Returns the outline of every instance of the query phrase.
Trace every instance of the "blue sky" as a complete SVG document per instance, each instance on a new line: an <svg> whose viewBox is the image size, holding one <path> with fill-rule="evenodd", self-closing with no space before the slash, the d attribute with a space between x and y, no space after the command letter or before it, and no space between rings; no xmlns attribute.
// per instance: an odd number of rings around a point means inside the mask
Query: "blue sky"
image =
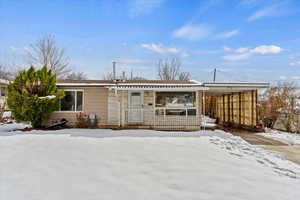
<svg viewBox="0 0 300 200"><path fill-rule="evenodd" d="M157 78L156 72L158 59L178 57L182 60L182 69L191 73L193 79L207 81L212 79L212 72L214 68L218 68L217 81L253 81L300 80L300 0L151 0L53 0L49 1L37 0L0 0L0 62L12 62L24 66L24 52L28 45L44 35L50 34L54 35L59 46L64 47L72 65L76 70L85 72L90 78L101 79L106 72L111 71L112 60L117 60L118 71L133 71L136 75L148 78Z"/></svg>

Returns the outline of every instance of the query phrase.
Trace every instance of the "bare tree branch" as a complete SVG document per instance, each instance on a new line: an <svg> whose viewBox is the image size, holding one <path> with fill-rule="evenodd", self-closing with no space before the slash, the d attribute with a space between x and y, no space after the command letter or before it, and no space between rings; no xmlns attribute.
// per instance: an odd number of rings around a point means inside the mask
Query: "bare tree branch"
<svg viewBox="0 0 300 200"><path fill-rule="evenodd" d="M109 73L104 74L102 79L105 80L113 80L114 79L113 74L112 72L107 72Z"/></svg>
<svg viewBox="0 0 300 200"><path fill-rule="evenodd" d="M279 82L277 85L269 88L260 96L258 107L259 115L262 120L266 120L269 122L267 126L273 128L275 122L280 119L285 127L287 131L291 131L292 126L294 122L296 109L295 108L295 101L297 97L297 88L295 82L282 82L284 83Z"/></svg>
<svg viewBox="0 0 300 200"><path fill-rule="evenodd" d="M67 56L65 54L65 50L61 48L59 48L56 44L54 36L48 35L38 40L37 40L35 44L31 44L28 50L27 49L27 54L28 64L43 67L41 66L46 66L50 69L58 76L62 76L70 72L69 65L69 60Z"/></svg>
<svg viewBox="0 0 300 200"><path fill-rule="evenodd" d="M86 74L85 74L82 72L70 72L70 73L63 77L63 79L68 80L86 80L87 78Z"/></svg>
<svg viewBox="0 0 300 200"><path fill-rule="evenodd" d="M8 80L12 80L14 76L14 72L7 69L7 68L0 64L0 79Z"/></svg>
<svg viewBox="0 0 300 200"><path fill-rule="evenodd" d="M190 78L190 74L187 72L181 72L180 69L182 63L181 62L178 58L174 58L170 60L168 59L162 60L159 60L158 65L158 76L160 80L189 80Z"/></svg>
<svg viewBox="0 0 300 200"><path fill-rule="evenodd" d="M147 80L147 79L141 76L134 76L132 71L130 76L126 75L128 74L124 71L122 73L121 79L128 80ZM113 80L113 73L111 72L109 72L104 75L103 76L103 80Z"/></svg>

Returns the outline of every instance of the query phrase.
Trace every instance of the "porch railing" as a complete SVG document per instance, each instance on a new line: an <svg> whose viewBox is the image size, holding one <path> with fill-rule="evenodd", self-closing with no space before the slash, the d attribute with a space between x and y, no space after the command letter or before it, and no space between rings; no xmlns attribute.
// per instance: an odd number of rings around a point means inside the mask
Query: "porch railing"
<svg viewBox="0 0 300 200"><path fill-rule="evenodd" d="M124 125L145 125L150 126L154 129L161 130L198 130L202 128L203 122L203 117L196 114L196 108L155 108L152 110L147 110L139 108L129 108L125 110L125 118Z"/></svg>

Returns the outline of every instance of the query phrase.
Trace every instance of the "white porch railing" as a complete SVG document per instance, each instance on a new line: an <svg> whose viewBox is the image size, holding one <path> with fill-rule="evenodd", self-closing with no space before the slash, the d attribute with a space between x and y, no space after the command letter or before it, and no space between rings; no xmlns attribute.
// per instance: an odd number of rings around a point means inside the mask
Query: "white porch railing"
<svg viewBox="0 0 300 200"><path fill-rule="evenodd" d="M170 108L155 108L154 123L153 127L155 128L153 129L166 130L196 130L201 128L202 117L196 115L196 108L180 108L176 109Z"/></svg>
<svg viewBox="0 0 300 200"><path fill-rule="evenodd" d="M147 114L148 113L146 118L145 115L145 109L137 108L129 108L125 110L125 125L149 125L153 128L159 130L196 130L201 129L203 124L203 120L202 116L198 116L196 112L195 108L191 107L189 108L183 108L185 109L179 108L155 108L151 111L152 110L146 110ZM152 115L148 115L150 112Z"/></svg>

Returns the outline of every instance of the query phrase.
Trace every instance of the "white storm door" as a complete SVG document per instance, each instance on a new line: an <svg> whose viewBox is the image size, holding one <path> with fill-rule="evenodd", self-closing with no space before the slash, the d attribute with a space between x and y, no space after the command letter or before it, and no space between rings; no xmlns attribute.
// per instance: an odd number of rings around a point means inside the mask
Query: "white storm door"
<svg viewBox="0 0 300 200"><path fill-rule="evenodd" d="M143 92L139 91L129 91L128 112L128 123L132 123L130 124L137 123L143 123Z"/></svg>

